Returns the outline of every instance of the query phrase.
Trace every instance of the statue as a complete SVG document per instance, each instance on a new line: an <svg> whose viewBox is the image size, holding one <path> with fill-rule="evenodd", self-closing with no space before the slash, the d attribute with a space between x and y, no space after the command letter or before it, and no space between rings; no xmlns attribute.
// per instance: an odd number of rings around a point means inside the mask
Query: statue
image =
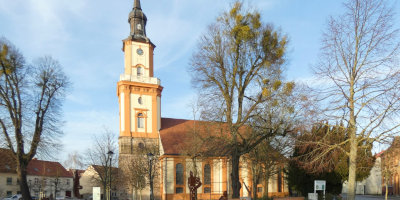
<svg viewBox="0 0 400 200"><path fill-rule="evenodd" d="M190 172L190 177L188 179L188 184L190 192L190 200L197 200L197 190L202 184L200 180L200 178L193 176L193 172L191 170Z"/></svg>

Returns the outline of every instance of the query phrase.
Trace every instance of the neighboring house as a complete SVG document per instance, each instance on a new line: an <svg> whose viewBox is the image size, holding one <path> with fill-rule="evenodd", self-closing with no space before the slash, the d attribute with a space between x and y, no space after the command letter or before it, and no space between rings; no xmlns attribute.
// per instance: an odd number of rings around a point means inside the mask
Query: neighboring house
<svg viewBox="0 0 400 200"><path fill-rule="evenodd" d="M73 177L60 163L48 161L38 160L35 158L28 163L27 172L27 178L28 186L30 190L32 196L36 196L49 197L51 195L59 197L73 197L72 193L73 185ZM0 191L5 191L6 194L16 194L20 193L19 185L19 181L17 177L15 160L13 159L11 151L7 149L0 149L0 181L4 181L5 184L0 184Z"/></svg>
<svg viewBox="0 0 400 200"><path fill-rule="evenodd" d="M79 192L82 198L86 199L90 199L93 193L93 187L100 187L101 191L101 195L103 198L104 194L104 189L99 174L103 175L104 177L104 167L102 166L94 165L90 165L84 172L80 173L80 177L79 181L80 183L80 187ZM112 183L112 189L111 196L116 199L118 198L117 186L115 182L116 179L112 178L114 180ZM118 168L112 168L113 173L111 174L116 178L118 174L117 175Z"/></svg>
<svg viewBox="0 0 400 200"><path fill-rule="evenodd" d="M388 185L388 194L391 195L400 195L400 180L399 182L400 174L400 136L396 136L393 141L391 145L382 155L382 193L385 194L386 188L386 180L385 180L387 177Z"/></svg>
<svg viewBox="0 0 400 200"><path fill-rule="evenodd" d="M124 53L125 63L124 72L120 77L117 87L117 94L119 98L120 120L119 148L119 165L122 171L127 168L122 161L127 160L135 151L146 145L153 144L159 146L160 156L159 176L154 181L154 193L156 199L189 199L189 190L187 181L191 170L196 166L200 180L203 184L197 191L199 199L219 199L226 190L229 196L232 193L230 176L231 172L229 161L227 157L221 156L220 152L215 152L215 156L204 157L194 162L185 154L182 144L194 135L189 135L199 121L181 119L161 118L161 95L163 88L159 79L154 77L153 54L155 46L146 35L146 28L147 18L142 11L139 0L135 0L133 8L129 15L130 35L124 40L122 49ZM287 196L289 192L283 172L270 179L269 183L261 182L257 184L252 183L250 166L242 160L240 172L241 189L240 193L242 197L250 197L250 191L257 189L259 195L261 195L264 184L269 184L269 196ZM128 194L125 198L132 199L132 188L127 184L120 187ZM141 194L141 199L149 199L149 186ZM209 128L213 126L211 122L205 122L204 126ZM203 133L208 134L218 129ZM92 191L89 188L86 192Z"/></svg>
<svg viewBox="0 0 400 200"><path fill-rule="evenodd" d="M358 182L356 182L356 194L375 195L381 195L382 193L382 181L381 162L381 158L382 152L376 155L375 154L376 161L375 159L375 163L370 172L370 174L365 180ZM343 184L342 193L347 193L347 182L346 182L344 183Z"/></svg>
<svg viewBox="0 0 400 200"><path fill-rule="evenodd" d="M14 162L14 158L13 158L11 153L8 149L4 149L0 148L0 200L2 197L9 196L15 194L19 194L20 190L18 182L18 178L16 172L16 162Z"/></svg>

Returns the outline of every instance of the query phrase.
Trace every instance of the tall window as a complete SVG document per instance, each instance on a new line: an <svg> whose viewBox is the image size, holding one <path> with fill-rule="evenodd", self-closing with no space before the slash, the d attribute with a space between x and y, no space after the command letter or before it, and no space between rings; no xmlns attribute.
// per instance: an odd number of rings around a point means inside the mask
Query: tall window
<svg viewBox="0 0 400 200"><path fill-rule="evenodd" d="M203 178L204 184L203 182L204 186L204 193L211 193L211 169L210 164L206 164L205 166L204 164L204 180Z"/></svg>
<svg viewBox="0 0 400 200"><path fill-rule="evenodd" d="M176 193L183 193L183 188L182 186L184 185L184 179L183 174L184 176L183 171L184 171L183 167L183 164L179 163L177 164L176 165ZM182 187L178 187L179 186L180 186Z"/></svg>
<svg viewBox="0 0 400 200"><path fill-rule="evenodd" d="M204 165L204 185L208 185L211 184L211 168L209 164L205 164L207 165Z"/></svg>
<svg viewBox="0 0 400 200"><path fill-rule="evenodd" d="M143 71L142 67L137 67L137 76L142 76L143 75Z"/></svg>
<svg viewBox="0 0 400 200"><path fill-rule="evenodd" d="M278 175L278 192L282 192L282 172L281 168L279 168L278 173L277 177Z"/></svg>
<svg viewBox="0 0 400 200"><path fill-rule="evenodd" d="M144 117L142 113L139 113L137 116L137 128L144 128Z"/></svg>

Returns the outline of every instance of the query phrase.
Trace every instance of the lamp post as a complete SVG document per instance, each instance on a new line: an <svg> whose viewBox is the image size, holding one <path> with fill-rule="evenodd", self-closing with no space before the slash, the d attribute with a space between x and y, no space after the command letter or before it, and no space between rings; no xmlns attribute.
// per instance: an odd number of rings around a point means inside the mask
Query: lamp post
<svg viewBox="0 0 400 200"><path fill-rule="evenodd" d="M155 156L151 153L148 153L147 155L149 163L149 173L150 189L150 200L154 200L153 187L152 166L152 161L154 157Z"/></svg>
<svg viewBox="0 0 400 200"><path fill-rule="evenodd" d="M112 153L114 152L110 150L107 154L108 154L108 157L110 162L109 166L109 170L108 175L109 173L108 180L108 190L107 199L110 200L111 200L111 182L112 178L111 174L112 170L112 157L114 153Z"/></svg>

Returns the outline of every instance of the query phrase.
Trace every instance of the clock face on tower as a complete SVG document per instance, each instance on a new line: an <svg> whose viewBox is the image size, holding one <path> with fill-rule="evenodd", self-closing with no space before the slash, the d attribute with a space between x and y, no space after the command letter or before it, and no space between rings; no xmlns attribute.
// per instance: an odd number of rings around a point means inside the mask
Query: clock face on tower
<svg viewBox="0 0 400 200"><path fill-rule="evenodd" d="M136 52L137 52L138 55L143 55L144 52L143 51L141 48L138 48Z"/></svg>

